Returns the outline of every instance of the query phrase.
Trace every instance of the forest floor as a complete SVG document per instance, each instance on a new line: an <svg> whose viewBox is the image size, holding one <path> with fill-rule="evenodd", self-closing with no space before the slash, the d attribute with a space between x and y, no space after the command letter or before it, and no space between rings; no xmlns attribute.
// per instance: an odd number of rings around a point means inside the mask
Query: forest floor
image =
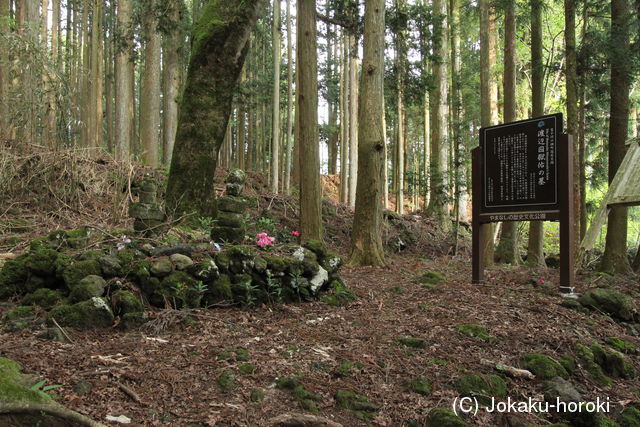
<svg viewBox="0 0 640 427"><path fill-rule="evenodd" d="M640 345L636 327L620 323L601 313L576 311L559 305L564 300L557 291L558 270L550 269L535 270L508 266L489 270L487 284L472 285L468 242L462 242L457 255L451 255L451 244L440 240L427 221L415 216L406 218L406 229L423 223L423 235L406 251L387 253L388 268L342 267L341 276L359 298L338 308L320 301L250 308L224 308L181 311L166 310L157 314L154 330L148 328L126 333L113 329L70 331L72 342L59 343L36 338L38 331L0 332L0 355L21 363L24 372L61 387L54 390L62 404L104 423L107 416L127 416L134 425L269 425L276 416L306 412L303 401L275 385L278 378L295 377L305 390L316 395L317 416L345 425L423 425L433 408L450 408L458 394L454 383L466 373L495 374L494 364L521 367L524 353L542 353L556 360L574 354L575 344L603 343L612 336ZM579 364L571 380L586 400L609 399L615 412L639 399L640 379L614 379L611 386L603 387L593 382ZM348 249L348 208L332 204L334 211L326 223L328 247L346 257ZM556 420L545 414L496 415L481 411L475 416L465 416L465 422L478 425L544 425ZM364 395L379 408L366 419L338 405L334 396L338 390L350 390ZM543 380L504 376L511 400L541 399ZM640 293L637 277L612 278L591 274L579 277L578 292L605 282L629 295ZM263 195L263 209L274 208L274 215L281 224L295 224L294 197L275 204L275 196ZM431 391L426 396L409 390L406 383L420 376L432 382ZM459 332L457 325L478 324L485 327L489 337L472 337ZM425 271L437 271L446 277L436 285L423 285L417 280ZM408 347L397 340L408 337L424 341L420 348ZM91 391L81 393L75 385L82 380L91 384ZM635 354L626 358L640 372L640 361ZM9 307L0 305L0 317Z"/></svg>

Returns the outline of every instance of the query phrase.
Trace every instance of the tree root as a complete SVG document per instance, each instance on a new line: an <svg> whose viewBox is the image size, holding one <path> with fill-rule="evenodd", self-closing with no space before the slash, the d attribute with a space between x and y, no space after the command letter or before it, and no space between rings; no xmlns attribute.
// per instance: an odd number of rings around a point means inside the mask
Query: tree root
<svg viewBox="0 0 640 427"><path fill-rule="evenodd" d="M90 427L105 427L105 425L95 421L79 413L61 406L57 406L45 404L27 403L0 403L0 415L16 415L20 414L27 415L34 415L36 416L44 414L72 423L75 425Z"/></svg>

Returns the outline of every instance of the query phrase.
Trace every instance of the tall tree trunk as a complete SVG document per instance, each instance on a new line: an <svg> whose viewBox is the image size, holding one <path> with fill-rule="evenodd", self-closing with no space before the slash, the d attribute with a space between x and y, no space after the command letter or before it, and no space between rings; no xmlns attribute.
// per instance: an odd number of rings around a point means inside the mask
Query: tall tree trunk
<svg viewBox="0 0 640 427"><path fill-rule="evenodd" d="M544 115L544 74L542 50L542 8L545 0L531 0L531 61L532 111L532 117L538 117ZM529 233L527 255L527 265L534 268L546 266L543 248L544 238L544 223L541 221L532 221L529 225Z"/></svg>
<svg viewBox="0 0 640 427"><path fill-rule="evenodd" d="M167 3L169 18L174 25L164 34L163 47L163 128L162 136L163 140L163 164L168 166L171 162L177 127L178 115L178 105L181 82L182 61L184 42L184 36L182 29L183 14L187 12L182 0L169 0Z"/></svg>
<svg viewBox="0 0 640 427"><path fill-rule="evenodd" d="M282 31L280 19L280 0L274 0L273 25L273 59L274 63L273 70L274 77L273 92L272 126L271 175L271 191L278 194L280 181L279 175L280 167L279 161L280 159L280 71Z"/></svg>
<svg viewBox="0 0 640 427"><path fill-rule="evenodd" d="M201 217L214 215L214 180L217 154L223 141L232 107L233 96L246 56L250 34L259 14L265 4L264 0L248 0L238 4L217 0L210 0L207 4L202 19L194 26L192 40L192 52L184 92L181 100L177 133L167 187L166 198L169 210L179 214L197 212Z"/></svg>
<svg viewBox="0 0 640 427"><path fill-rule="evenodd" d="M495 45L492 41L491 29L493 25L493 20L490 11L489 0L479 0L480 18L480 88L481 110L481 127L487 127L495 124L494 118L495 112L493 100L495 92L492 88L494 87L493 78L493 67L495 64ZM491 267L494 262L494 233L492 224L487 224L482 227L482 241L486 243L483 252L485 255L484 263L487 267Z"/></svg>
<svg viewBox="0 0 640 427"><path fill-rule="evenodd" d="M9 111L8 99L9 89L9 78L10 80L8 55L5 49L3 43L0 43L0 141L10 137L9 124L10 126L8 110ZM10 4L10 0L0 0L0 33L7 34L9 30Z"/></svg>
<svg viewBox="0 0 640 427"><path fill-rule="evenodd" d="M446 68L448 46L446 4L445 0L433 0L433 8L435 20L434 32L438 42L434 49L438 57L433 66L433 71L435 86L430 99L432 108L431 131L431 157L430 170L431 174L430 185L430 201L427 211L443 229L448 229L449 225L446 188L447 188L446 179L448 159L447 140L447 107L448 101L447 66Z"/></svg>
<svg viewBox="0 0 640 427"><path fill-rule="evenodd" d="M293 134L293 114L294 98L293 89L294 85L293 68L293 50L291 17L290 4L291 0L286 0L287 30L287 79L288 83L287 102L286 146L285 191L288 196L290 194L291 184L292 156Z"/></svg>
<svg viewBox="0 0 640 427"><path fill-rule="evenodd" d="M132 137L134 122L133 117L134 105L133 92L134 64L130 54L132 47L132 6L130 0L118 0L117 21L117 32L120 42L116 44L115 89L115 158L121 161L129 161L132 148Z"/></svg>
<svg viewBox="0 0 640 427"><path fill-rule="evenodd" d="M349 88L348 68L349 56L349 47L347 34L345 34L342 41L343 47L343 55L341 67L341 117L340 124L341 128L340 151L340 202L344 204L348 204L348 177L349 151L348 147L349 135L349 104L348 100Z"/></svg>
<svg viewBox="0 0 640 427"><path fill-rule="evenodd" d="M350 40L349 85L349 177L348 181L349 193L349 197L348 201L351 208L355 208L358 167L358 93L358 69L359 65L358 56L358 41L357 36L351 35Z"/></svg>
<svg viewBox="0 0 640 427"><path fill-rule="evenodd" d="M317 119L318 90L317 79L317 42L315 0L297 0L298 25L297 38L297 58L298 70L296 130L297 134L296 140L299 147L300 195L300 232L302 241L322 240L322 221L319 153Z"/></svg>
<svg viewBox="0 0 640 427"><path fill-rule="evenodd" d="M503 80L504 92L504 122L508 123L516 120L516 48L515 43L516 39L515 16L515 0L507 0L505 7L505 34L504 57L504 76ZM500 241L496 251L497 258L502 262L516 265L514 264L520 264L518 222L503 222Z"/></svg>
<svg viewBox="0 0 640 427"><path fill-rule="evenodd" d="M581 224L580 220L581 216L581 202L580 167L582 162L580 158L580 141L578 137L579 118L578 115L578 89L575 17L576 11L575 0L564 0L565 12L565 50L566 54L565 69L567 113L567 133L574 137L574 149L573 166L574 181L573 186L574 193L572 200L574 212L574 246L578 248L581 240L580 237L582 232L580 228Z"/></svg>
<svg viewBox="0 0 640 427"><path fill-rule="evenodd" d="M629 44L629 31L630 17L628 0L611 0L611 37L612 41L609 54L611 69L610 104L608 181L611 183L626 153L626 141L628 134L629 102L631 83L631 61L632 57ZM626 251L627 247L627 207L613 207L609 212L605 248L601 267L602 271L614 273L627 273L631 271Z"/></svg>
<svg viewBox="0 0 640 427"><path fill-rule="evenodd" d="M382 214L383 170L384 132L383 128L384 118L384 103L383 99L385 10L385 0L368 0L365 5L364 49L358 116L359 131L358 156L360 170L358 174L357 194L352 236L352 249L349 263L356 265L368 265L381 266L385 265L381 234Z"/></svg>
<svg viewBox="0 0 640 427"><path fill-rule="evenodd" d="M144 54L145 59L142 80L140 102L140 133L143 163L157 167L159 159L159 146L161 86L161 35L157 27L158 21L155 15L155 1L151 1L146 5L147 9L144 14L143 23L145 27L146 39Z"/></svg>
<svg viewBox="0 0 640 427"><path fill-rule="evenodd" d="M407 47L406 46L406 30L401 23L399 30L395 36L396 40L395 44L396 56L397 82L397 107L398 127L396 143L397 168L396 199L396 212L402 216L404 213L404 202L405 172L406 168L405 161L405 114L404 97L405 83ZM402 15L406 12L406 0L395 0L395 5L399 14Z"/></svg>
<svg viewBox="0 0 640 427"><path fill-rule="evenodd" d="M94 0L92 11L92 20L90 40L91 45L90 50L90 79L89 77L90 89L89 94L92 114L89 119L88 147L97 150L102 147L103 92L104 81L103 57L102 37L103 39L103 29L102 25L103 19L103 4L102 0Z"/></svg>
<svg viewBox="0 0 640 427"><path fill-rule="evenodd" d="M579 164L580 206L580 240L582 240L586 234L587 222L586 199L586 170L585 166L586 124L586 73L582 70L580 74L579 95L580 102L579 117L579 121L578 156ZM582 13L583 22L581 30L581 40L585 41L586 32L588 24L588 5L586 1L583 6Z"/></svg>

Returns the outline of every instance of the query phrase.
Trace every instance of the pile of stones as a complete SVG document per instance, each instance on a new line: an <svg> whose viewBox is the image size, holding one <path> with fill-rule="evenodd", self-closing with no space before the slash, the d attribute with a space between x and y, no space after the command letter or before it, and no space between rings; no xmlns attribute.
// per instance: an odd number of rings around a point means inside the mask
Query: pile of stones
<svg viewBox="0 0 640 427"><path fill-rule="evenodd" d="M157 184L151 176L147 175L142 182L138 190L139 198L139 202L131 203L129 207L129 216L134 219L134 230L146 236L154 236L159 234L163 231L163 225L165 224L166 216L165 209L157 202Z"/></svg>
<svg viewBox="0 0 640 427"><path fill-rule="evenodd" d="M245 213L248 203L246 199L242 196L245 180L245 173L239 169L231 170L226 179L226 194L217 200L217 206L218 214L210 236L216 242L223 242L235 244L241 243L245 240L246 228Z"/></svg>

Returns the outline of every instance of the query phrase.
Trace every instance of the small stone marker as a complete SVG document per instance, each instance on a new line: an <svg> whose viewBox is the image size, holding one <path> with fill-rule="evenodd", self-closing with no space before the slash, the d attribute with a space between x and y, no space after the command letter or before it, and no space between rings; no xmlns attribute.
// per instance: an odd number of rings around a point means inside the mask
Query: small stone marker
<svg viewBox="0 0 640 427"><path fill-rule="evenodd" d="M166 219L166 214L164 209L157 201L157 183L150 175L146 175L140 187L139 194L139 202L132 203L129 207L129 216L134 218L134 230L148 236L156 235L162 232L162 226Z"/></svg>
<svg viewBox="0 0 640 427"><path fill-rule="evenodd" d="M226 194L218 199L217 203L218 207L218 215L214 226L211 233L212 239L216 242L224 242L236 244L242 243L244 240L246 229L244 214L247 207L247 200L242 196L245 180L245 173L239 169L235 169L230 171L226 179Z"/></svg>

